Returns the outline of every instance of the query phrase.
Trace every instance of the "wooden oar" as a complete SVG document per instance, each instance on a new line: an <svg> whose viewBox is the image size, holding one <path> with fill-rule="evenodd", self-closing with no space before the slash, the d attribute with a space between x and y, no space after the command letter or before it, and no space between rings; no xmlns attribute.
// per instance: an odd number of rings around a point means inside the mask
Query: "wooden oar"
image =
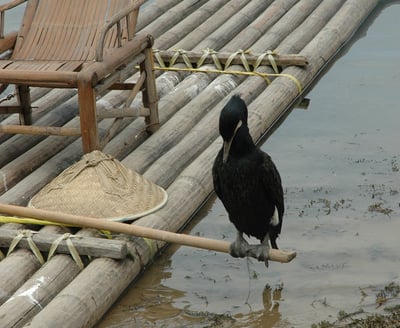
<svg viewBox="0 0 400 328"><path fill-rule="evenodd" d="M170 243L176 243L182 245L216 251L225 253L229 253L230 242L229 242L200 237L150 228L137 225L111 221L104 219L93 218L39 209L30 208L6 204L0 204L0 213L22 217L27 217L80 227L93 228L101 230L108 230L114 232L152 239L159 240ZM296 252L282 250L270 249L269 254L269 260L283 263L287 263L296 257Z"/></svg>

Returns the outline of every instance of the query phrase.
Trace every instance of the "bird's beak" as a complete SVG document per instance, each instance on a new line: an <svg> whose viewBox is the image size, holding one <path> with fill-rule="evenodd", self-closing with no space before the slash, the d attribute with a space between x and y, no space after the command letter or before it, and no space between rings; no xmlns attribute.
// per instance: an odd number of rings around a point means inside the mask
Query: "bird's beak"
<svg viewBox="0 0 400 328"><path fill-rule="evenodd" d="M228 157L232 142L236 134L237 130L241 127L242 123L242 121L240 120L237 125L232 136L228 141L224 141L223 146L223 163L226 163Z"/></svg>

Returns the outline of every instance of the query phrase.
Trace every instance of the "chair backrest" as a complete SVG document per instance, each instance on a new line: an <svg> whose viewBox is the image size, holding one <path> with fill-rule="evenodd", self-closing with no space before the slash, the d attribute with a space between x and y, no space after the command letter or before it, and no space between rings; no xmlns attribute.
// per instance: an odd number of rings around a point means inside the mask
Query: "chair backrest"
<svg viewBox="0 0 400 328"><path fill-rule="evenodd" d="M12 57L15 60L75 61L90 61L95 60L96 48L102 29L109 19L122 10L134 4L136 0L28 0L21 28L18 34L16 45ZM129 28L129 35L133 35L136 26L138 10L127 19L121 20L122 43L127 38ZM104 49L118 47L118 38L116 25L107 34L105 41Z"/></svg>

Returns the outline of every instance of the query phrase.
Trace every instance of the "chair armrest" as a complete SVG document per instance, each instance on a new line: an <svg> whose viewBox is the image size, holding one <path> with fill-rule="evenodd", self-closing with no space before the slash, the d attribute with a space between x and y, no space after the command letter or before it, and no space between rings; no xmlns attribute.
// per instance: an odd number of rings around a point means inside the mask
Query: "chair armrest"
<svg viewBox="0 0 400 328"><path fill-rule="evenodd" d="M4 38L4 19L5 11L13 8L27 1L28 0L13 0L9 2L0 6L0 39Z"/></svg>
<svg viewBox="0 0 400 328"><path fill-rule="evenodd" d="M147 0L137 0L133 5L127 8L116 14L112 17L110 19L102 29L98 42L96 49L96 61L102 61L103 59L104 43L107 32L123 18L127 16L134 11L139 9L139 7Z"/></svg>
<svg viewBox="0 0 400 328"><path fill-rule="evenodd" d="M22 3L28 1L26 0L13 0L8 3L1 5L0 6L0 12L4 12L5 11L13 8L21 4Z"/></svg>

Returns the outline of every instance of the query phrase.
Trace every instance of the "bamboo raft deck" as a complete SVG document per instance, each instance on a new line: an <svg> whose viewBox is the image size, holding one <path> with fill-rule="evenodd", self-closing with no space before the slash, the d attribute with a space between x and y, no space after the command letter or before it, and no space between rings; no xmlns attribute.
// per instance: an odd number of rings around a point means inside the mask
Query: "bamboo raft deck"
<svg viewBox="0 0 400 328"><path fill-rule="evenodd" d="M212 192L211 167L215 156L221 145L217 127L220 110L233 93L239 93L248 105L250 130L255 141L274 130L288 114L295 104L302 100L312 85L326 67L378 4L379 0L333 0L329 1L313 0L234 0L156 0L141 9L137 28L155 36L155 48L165 50L182 49L199 52L207 48L230 53L243 49L250 49L257 54L271 49L280 54L299 54L307 57L308 65L304 67L286 66L281 73L296 77L301 86L301 93L293 79L284 76L271 77L269 86L262 77L211 73L192 73L185 71L156 71L159 101L160 129L150 137L145 131L143 119L125 118L115 137L104 147L103 152L112 155L125 165L166 189L168 193L168 203L158 211L138 220L133 224L175 232L181 229ZM0 261L0 327L92 327L166 244L158 241L151 242L138 237L130 237L126 244L129 256L119 260L103 257L97 257L87 262L82 272L70 255L57 254L42 266L31 251L19 248ZM0 138L0 204L26 205L31 197L62 171L82 157L81 141L76 137L10 135L2 134ZM70 90L50 90L37 88L32 95L33 105L39 107L41 111L33 111L36 124L70 127L79 127L77 93ZM98 111L119 105L123 100L124 91L112 91L98 99ZM45 226L37 229L44 234L64 233L70 231L67 227ZM0 229L6 231L26 228L16 223L4 223ZM98 232L90 229L81 229L76 235L98 236ZM260 66L256 72L274 74L272 67ZM109 126L111 121L105 117L100 124L100 129ZM245 71L242 65L234 64L228 70ZM17 117L8 117L3 122L17 123ZM214 69L213 64L205 64L203 68ZM173 67L184 68L185 64L177 63ZM140 100L135 100L133 106L140 107Z"/></svg>

